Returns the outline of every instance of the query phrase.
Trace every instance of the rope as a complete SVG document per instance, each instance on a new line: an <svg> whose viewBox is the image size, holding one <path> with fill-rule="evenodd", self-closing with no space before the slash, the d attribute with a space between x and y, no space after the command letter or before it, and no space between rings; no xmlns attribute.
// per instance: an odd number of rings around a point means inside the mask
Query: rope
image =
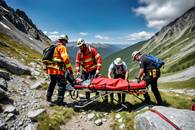
<svg viewBox="0 0 195 130"><path fill-rule="evenodd" d="M177 130L181 130L178 126L171 121L169 119L159 112L157 110L153 109L150 108L149 110L154 113L158 115L159 116L168 123L172 126Z"/></svg>

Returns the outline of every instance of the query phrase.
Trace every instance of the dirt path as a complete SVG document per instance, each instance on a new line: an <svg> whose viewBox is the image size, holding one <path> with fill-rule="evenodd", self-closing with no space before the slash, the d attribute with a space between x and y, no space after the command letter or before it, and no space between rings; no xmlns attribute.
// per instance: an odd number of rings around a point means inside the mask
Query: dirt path
<svg viewBox="0 0 195 130"><path fill-rule="evenodd" d="M108 115L103 118L101 118L102 120L102 124L99 126L98 126L94 123L95 121L95 119L93 119L89 120L88 116L89 115L84 112L80 113L79 115L75 116L69 121L66 124L66 125L61 126L61 129L64 130L111 130L110 126L112 122L112 118Z"/></svg>
<svg viewBox="0 0 195 130"><path fill-rule="evenodd" d="M191 67L187 69L171 75L170 76L162 77L157 81L161 82L169 82L182 81L187 80L193 77L195 77L195 66Z"/></svg>
<svg viewBox="0 0 195 130"><path fill-rule="evenodd" d="M193 89L158 89L162 92L171 93L169 92L180 94L191 96L195 96L195 90Z"/></svg>

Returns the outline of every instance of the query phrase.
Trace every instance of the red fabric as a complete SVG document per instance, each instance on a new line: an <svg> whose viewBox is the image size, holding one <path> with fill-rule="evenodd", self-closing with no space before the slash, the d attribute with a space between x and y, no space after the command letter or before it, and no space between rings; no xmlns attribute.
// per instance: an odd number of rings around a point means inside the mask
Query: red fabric
<svg viewBox="0 0 195 130"><path fill-rule="evenodd" d="M88 47L84 55L80 50L77 52L76 59L76 71L79 72L80 72L80 66L82 66L83 70L87 72L89 72L96 69L99 70L101 69L102 59L100 55L95 48L90 48L90 52L89 49ZM92 57L93 54L95 59L96 64L94 64L93 57ZM91 54L92 52L92 55Z"/></svg>
<svg viewBox="0 0 195 130"><path fill-rule="evenodd" d="M109 90L113 91L128 90L128 85L129 87L128 83L129 85L130 83L130 90L139 89L145 89L146 87L146 81L142 80L142 81L138 83L131 81L129 83L125 80L120 78L118 79L111 79L103 77L99 78L95 78L93 79L91 84L88 86L84 86L76 85L75 87L76 89L83 88L87 88L99 90Z"/></svg>

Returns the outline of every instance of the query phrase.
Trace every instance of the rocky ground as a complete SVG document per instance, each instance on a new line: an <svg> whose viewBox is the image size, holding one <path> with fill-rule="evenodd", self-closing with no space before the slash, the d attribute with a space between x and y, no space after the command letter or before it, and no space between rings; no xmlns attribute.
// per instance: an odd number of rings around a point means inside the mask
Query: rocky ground
<svg viewBox="0 0 195 130"><path fill-rule="evenodd" d="M41 75L38 71L34 70L32 76L22 76L12 75L6 80L11 79L8 81L5 80L7 84L6 96L7 94L8 98L6 99L2 99L0 103L2 104L0 111L1 111L0 116L0 129L4 127L5 129L16 130L32 130L36 129L37 123L33 121L35 121L37 116L46 111L48 104L45 100L46 90L38 89L41 84L50 81L46 78L42 78L47 76L39 76ZM61 126L61 129L70 130L92 130L90 129L99 130L97 129L106 130L111 129L110 127L114 121L119 122L120 129L125 129L125 126L122 120L123 120L120 114L116 114L114 118L111 113L107 113L105 112L101 113L93 111L82 111L78 113L70 120L64 125ZM195 91L186 90L181 92L178 90L160 90L166 92L170 92L181 93L189 95L192 94L191 96L195 96ZM71 102L70 97L66 94L65 100Z"/></svg>
<svg viewBox="0 0 195 130"><path fill-rule="evenodd" d="M193 77L195 77L195 66L193 66L184 70L168 76L161 77L159 80L159 82L169 82L182 81L187 80Z"/></svg>

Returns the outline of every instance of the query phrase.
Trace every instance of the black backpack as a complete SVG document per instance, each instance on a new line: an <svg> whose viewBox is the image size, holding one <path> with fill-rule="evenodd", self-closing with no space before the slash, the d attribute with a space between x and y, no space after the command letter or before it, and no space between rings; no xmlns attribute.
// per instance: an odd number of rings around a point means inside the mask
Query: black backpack
<svg viewBox="0 0 195 130"><path fill-rule="evenodd" d="M51 46L44 49L43 51L43 55L42 62L47 65L47 64L52 63L53 63L53 59L52 61L54 53L56 46L57 45L51 45Z"/></svg>

